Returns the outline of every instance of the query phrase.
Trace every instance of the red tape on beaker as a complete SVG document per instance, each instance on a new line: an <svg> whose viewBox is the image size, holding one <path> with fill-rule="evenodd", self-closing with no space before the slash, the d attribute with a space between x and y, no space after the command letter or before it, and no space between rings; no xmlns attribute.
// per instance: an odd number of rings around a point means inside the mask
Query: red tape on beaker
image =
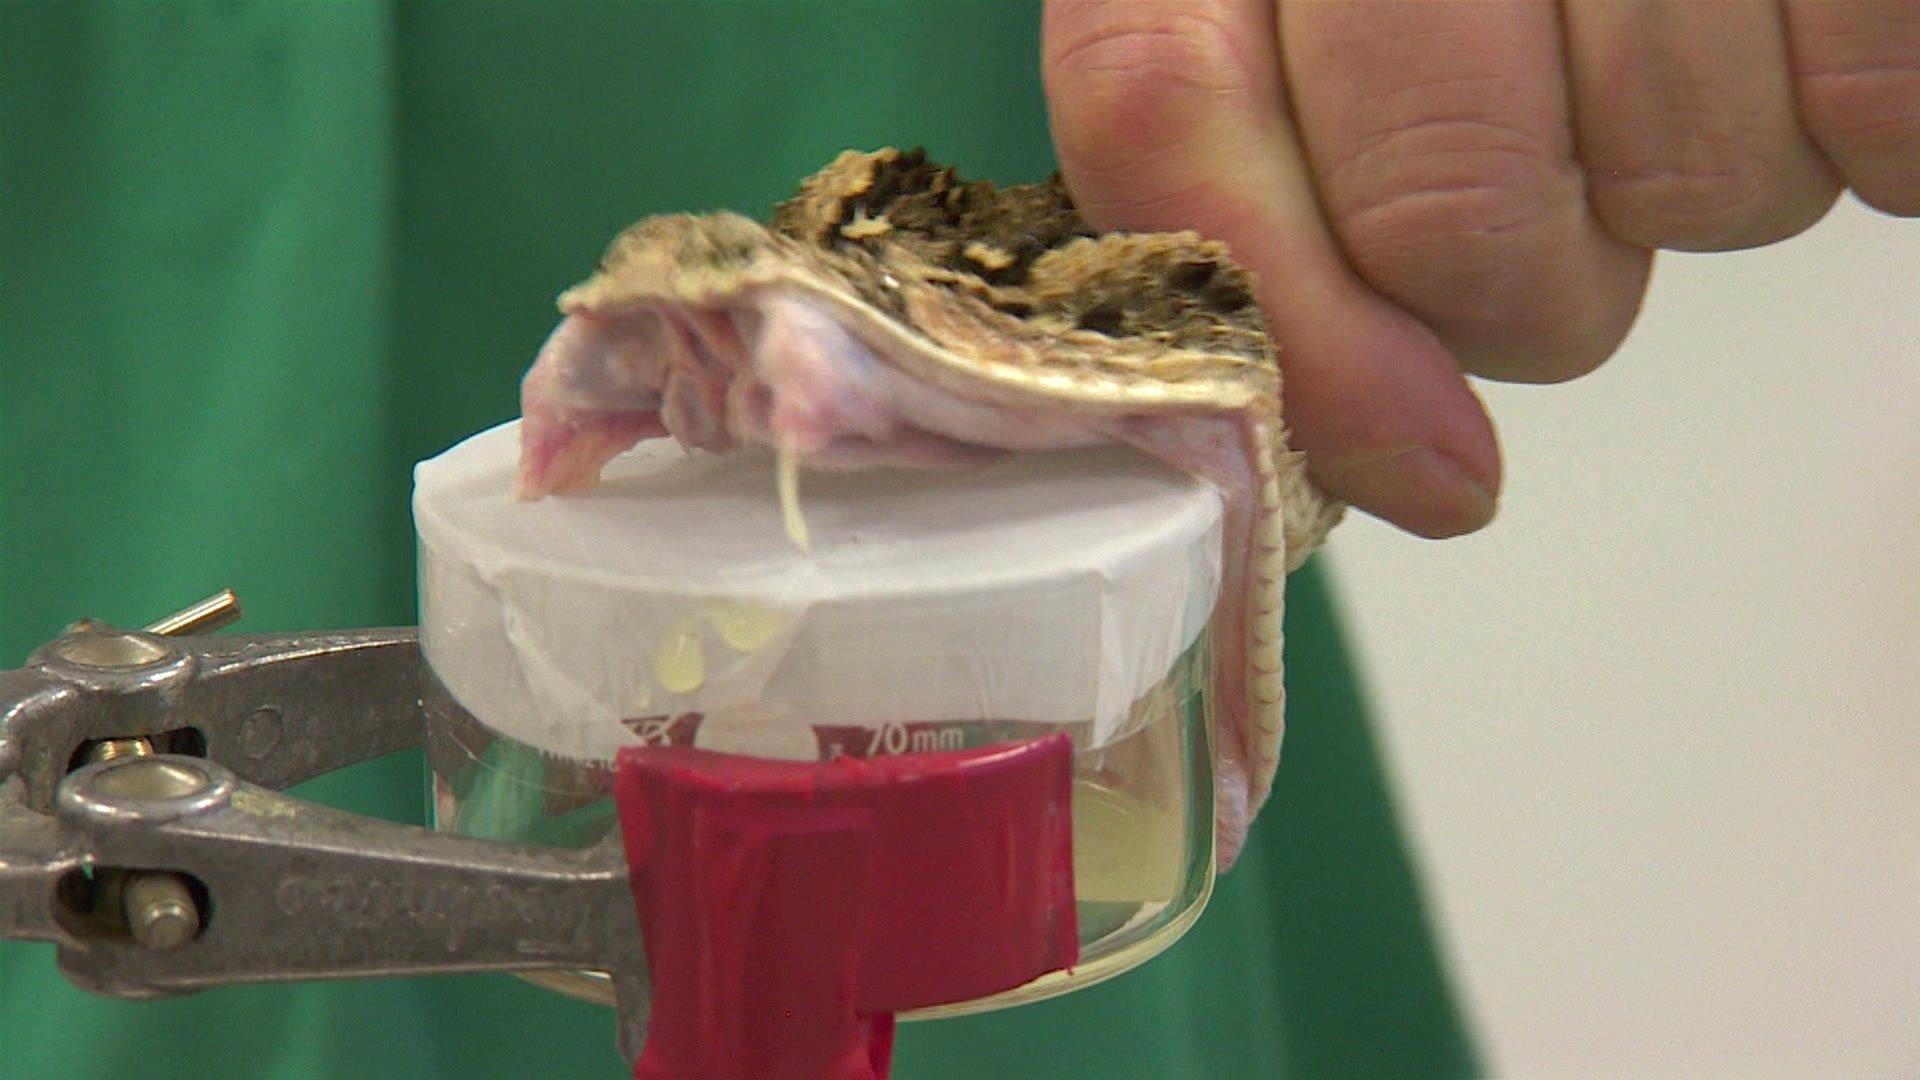
<svg viewBox="0 0 1920 1080"><path fill-rule="evenodd" d="M679 747L629 747L616 760L615 792L653 987L649 1032L634 1073L638 1080L879 1080L888 1074L895 1012L983 997L1072 965L1078 954L1071 853L1071 746L1064 734L971 751L809 763L772 761Z"/></svg>

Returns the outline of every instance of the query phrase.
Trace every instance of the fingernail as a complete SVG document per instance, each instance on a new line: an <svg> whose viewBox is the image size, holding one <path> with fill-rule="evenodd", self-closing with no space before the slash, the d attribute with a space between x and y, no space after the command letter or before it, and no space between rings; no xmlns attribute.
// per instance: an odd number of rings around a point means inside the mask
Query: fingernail
<svg viewBox="0 0 1920 1080"><path fill-rule="evenodd" d="M1412 446L1394 450L1356 453L1325 465L1315 462L1315 477L1332 494L1369 513L1382 518L1423 537L1438 539L1474 532L1489 523L1497 512L1497 499L1473 474L1451 457L1430 447Z"/></svg>

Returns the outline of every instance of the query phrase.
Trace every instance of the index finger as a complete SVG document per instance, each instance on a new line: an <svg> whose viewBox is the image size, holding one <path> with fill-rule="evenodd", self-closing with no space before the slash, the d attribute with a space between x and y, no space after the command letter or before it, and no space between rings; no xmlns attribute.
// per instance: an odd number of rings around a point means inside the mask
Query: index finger
<svg viewBox="0 0 1920 1080"><path fill-rule="evenodd" d="M1447 536L1475 530L1492 518L1501 472L1491 424L1448 351L1424 325L1368 289L1346 265L1320 214L1286 107L1271 0L1148 0L1123 4L1084 0L1049 0L1044 20L1044 67L1055 142L1064 175L1082 211L1098 227L1140 230L1191 229L1225 242L1254 275L1282 360L1287 421L1317 480L1331 493L1423 536Z"/></svg>

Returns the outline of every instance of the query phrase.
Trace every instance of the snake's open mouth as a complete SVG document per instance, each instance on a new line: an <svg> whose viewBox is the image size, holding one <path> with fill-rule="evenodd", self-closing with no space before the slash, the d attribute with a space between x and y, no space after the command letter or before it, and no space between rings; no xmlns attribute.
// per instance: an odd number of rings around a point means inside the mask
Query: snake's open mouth
<svg viewBox="0 0 1920 1080"><path fill-rule="evenodd" d="M527 498L589 486L609 459L645 438L671 436L690 449L724 452L745 445L767 446L818 468L924 467L978 462L1012 449L1054 449L1090 445L1102 439L1077 418L1053 417L928 386L902 372L810 298L765 289L719 309L657 303L619 312L570 314L552 334L522 385L524 455L518 486Z"/></svg>
<svg viewBox="0 0 1920 1080"><path fill-rule="evenodd" d="M777 492L788 534L803 549L809 542L798 498L799 468L930 467L976 463L1015 449L1056 449L1090 445L1103 440L1078 422L977 400L919 383L893 366L811 299L765 290L721 309L659 303L608 315L574 313L557 328L522 385L523 453L518 489L525 498L589 487L612 457L646 438L671 436L690 449L723 452L745 445L770 446L780 457Z"/></svg>

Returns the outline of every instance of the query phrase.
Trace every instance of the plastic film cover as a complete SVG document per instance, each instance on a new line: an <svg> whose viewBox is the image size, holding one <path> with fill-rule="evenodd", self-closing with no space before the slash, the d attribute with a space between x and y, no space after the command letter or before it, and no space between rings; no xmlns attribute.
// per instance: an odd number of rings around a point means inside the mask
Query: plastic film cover
<svg viewBox="0 0 1920 1080"><path fill-rule="evenodd" d="M915 750L946 749L927 726L956 721L1084 725L1087 745L1102 745L1128 733L1131 704L1158 682L1204 629L1220 587L1220 501L1214 489L1123 447L1015 456L994 464L941 470L803 474L801 501L813 538L808 552L790 542L780 520L770 456L689 454L670 441L648 442L612 461L595 490L526 503L512 495L519 445L516 421L479 434L416 468L413 508L420 541L422 650L446 689L486 727L552 754L577 760L610 760L623 746L665 742L779 758L818 759L828 741L866 730Z"/></svg>

